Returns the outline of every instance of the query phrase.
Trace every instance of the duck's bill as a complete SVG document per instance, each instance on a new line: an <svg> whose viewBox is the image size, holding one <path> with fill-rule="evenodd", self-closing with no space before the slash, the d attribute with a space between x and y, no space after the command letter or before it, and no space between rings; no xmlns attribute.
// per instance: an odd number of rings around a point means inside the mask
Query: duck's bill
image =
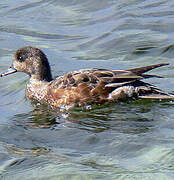
<svg viewBox="0 0 174 180"><path fill-rule="evenodd" d="M13 73L17 72L17 70L12 67L11 67L4 72L0 74L0 77L6 76Z"/></svg>

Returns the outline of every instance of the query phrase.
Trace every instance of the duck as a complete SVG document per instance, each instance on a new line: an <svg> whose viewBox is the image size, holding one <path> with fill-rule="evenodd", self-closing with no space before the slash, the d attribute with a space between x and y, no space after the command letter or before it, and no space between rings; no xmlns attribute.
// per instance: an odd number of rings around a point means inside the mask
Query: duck
<svg viewBox="0 0 174 180"><path fill-rule="evenodd" d="M42 50L38 48L30 46L26 46L17 50L14 56L13 61L11 67L4 72L0 74L0 78L17 72L23 72L29 75L29 80L26 86L26 98L36 100L37 102L46 104L54 108L60 108L64 107L68 109L75 107L87 106L96 104L100 105L109 102L117 102L135 98L138 99L174 99L174 95L166 92L149 83L148 83L141 80L154 77L163 78L159 75L145 74L150 70L167 65L169 63L163 63L141 67L124 70L113 70L98 68L87 69L83 69L78 71L69 72L62 76L53 79L49 62L47 57Z"/></svg>

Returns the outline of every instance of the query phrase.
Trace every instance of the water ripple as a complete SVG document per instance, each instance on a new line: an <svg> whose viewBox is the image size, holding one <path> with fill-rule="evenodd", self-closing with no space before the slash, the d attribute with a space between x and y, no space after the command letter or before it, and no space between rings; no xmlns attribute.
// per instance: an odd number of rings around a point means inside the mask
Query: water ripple
<svg viewBox="0 0 174 180"><path fill-rule="evenodd" d="M44 106L30 102L25 97L25 87L28 77L20 74L1 78L0 87L0 112L1 116L0 127L1 142L16 147L20 152L28 152L36 147L42 147L51 150L47 153L33 157L26 153L18 155L15 151L7 151L0 142L0 165L1 177L12 179L31 178L60 179L108 179L171 179L174 175L173 151L174 147L173 139L174 135L173 127L174 107L172 102L140 101L133 101L96 107L88 110L80 109L61 115ZM22 46L31 45L43 48L44 52L48 55L53 72L60 74L70 71L85 68L99 67L103 68L124 69L164 62L171 63L168 67L158 69L154 72L165 77L164 79L151 78L148 82L155 84L162 89L172 92L174 81L173 61L174 47L174 5L173 1L163 0L152 1L126 0L83 0L79 1L61 0L30 0L12 1L8 0L0 2L0 15L1 19L0 26L0 68L2 72L10 66L12 57L15 50Z"/></svg>
<svg viewBox="0 0 174 180"><path fill-rule="evenodd" d="M52 34L42 33L35 31L28 30L20 28L18 28L14 26L0 26L0 31L3 32L13 33L27 36L36 37L44 39L61 39L59 40L63 39L74 40L83 39L86 37L78 36L72 36L66 35Z"/></svg>

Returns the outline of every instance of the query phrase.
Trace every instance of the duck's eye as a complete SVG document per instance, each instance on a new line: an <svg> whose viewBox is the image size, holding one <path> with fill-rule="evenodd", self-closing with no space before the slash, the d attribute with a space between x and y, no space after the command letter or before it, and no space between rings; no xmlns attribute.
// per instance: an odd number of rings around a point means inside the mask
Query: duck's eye
<svg viewBox="0 0 174 180"><path fill-rule="evenodd" d="M22 58L20 55L18 58L21 62Z"/></svg>
<svg viewBox="0 0 174 180"><path fill-rule="evenodd" d="M29 59L29 55L28 52L23 51L25 52L20 52L16 54L16 59L20 62L24 62L28 57Z"/></svg>
<svg viewBox="0 0 174 180"><path fill-rule="evenodd" d="M21 61L25 61L24 60L22 55L18 55L18 58L17 56L18 61L23 62Z"/></svg>

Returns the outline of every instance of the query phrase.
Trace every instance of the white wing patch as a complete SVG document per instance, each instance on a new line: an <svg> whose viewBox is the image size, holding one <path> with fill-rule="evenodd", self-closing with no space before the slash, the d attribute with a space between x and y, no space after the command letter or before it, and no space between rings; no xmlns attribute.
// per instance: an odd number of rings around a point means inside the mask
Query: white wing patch
<svg viewBox="0 0 174 180"><path fill-rule="evenodd" d="M116 89L109 94L108 99L111 100L123 99L127 97L133 97L134 94L137 93L137 89L133 86L122 86L124 87L120 87Z"/></svg>

